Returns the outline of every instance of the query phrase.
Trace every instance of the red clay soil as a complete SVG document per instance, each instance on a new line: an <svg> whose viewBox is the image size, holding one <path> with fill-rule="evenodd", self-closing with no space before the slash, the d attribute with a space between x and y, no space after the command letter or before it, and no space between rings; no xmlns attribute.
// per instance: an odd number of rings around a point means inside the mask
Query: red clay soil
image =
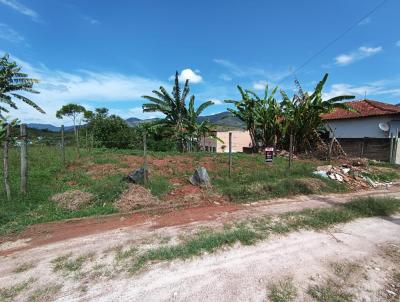
<svg viewBox="0 0 400 302"><path fill-rule="evenodd" d="M130 226L141 225L147 222L151 222L153 228L159 228L169 226L183 225L196 221L201 221L214 220L222 213L233 212L242 208L242 206L233 204L217 206L213 205L176 210L157 216L151 216L147 214L123 214L68 220L49 223L37 224L29 227L20 234L0 237L0 244L9 241L13 241L21 239L30 239L28 245L8 250L0 251L0 256L8 255L18 251L29 249L40 246L73 238L100 233L111 230Z"/></svg>

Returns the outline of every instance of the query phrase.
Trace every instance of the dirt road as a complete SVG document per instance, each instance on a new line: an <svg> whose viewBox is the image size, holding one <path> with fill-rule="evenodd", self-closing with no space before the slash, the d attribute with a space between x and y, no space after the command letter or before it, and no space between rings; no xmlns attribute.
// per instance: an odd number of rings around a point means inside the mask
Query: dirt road
<svg viewBox="0 0 400 302"><path fill-rule="evenodd" d="M108 230L103 225L97 230L94 223L86 225L87 233L68 237L67 226L82 225L82 220L70 221L59 229L62 235L55 236L57 230L53 224L27 232L18 238L3 242L0 246L0 287L4 289L20 289L8 300L23 301L39 297L36 301L267 301L272 284L288 278L297 290L297 301L313 301L310 294L313 288L329 288L342 294L354 295L360 301L397 301L398 289L391 274L400 267L400 217L361 219L320 232L308 231L297 232L284 236L274 236L253 246L236 246L224 249L212 255L205 255L190 260L153 264L147 269L134 275L127 274L126 269L129 264L129 248L156 247L166 243L172 244L202 228L217 228L227 221L267 214L276 214L313 207L328 207L365 193L303 197L264 202L227 209L205 209L185 210L156 217L144 217L132 224L128 224L129 218L114 217ZM394 188L390 191L377 191L367 193L372 195L400 197L398 189ZM345 277L338 273L337 266L348 272ZM109 218L104 218L106 226ZM398 253L399 259L392 257ZM60 256L71 260L65 261Z"/></svg>

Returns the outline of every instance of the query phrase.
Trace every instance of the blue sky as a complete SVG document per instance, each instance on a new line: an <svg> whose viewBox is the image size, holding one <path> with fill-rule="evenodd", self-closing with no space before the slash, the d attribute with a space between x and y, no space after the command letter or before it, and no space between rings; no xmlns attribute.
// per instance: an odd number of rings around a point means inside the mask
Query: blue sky
<svg viewBox="0 0 400 302"><path fill-rule="evenodd" d="M294 75L298 78L305 90L311 90L326 71L330 75L325 91L325 97L341 94L353 94L362 99L366 92L368 98L400 104L400 0L388 0L371 15L354 26L352 30L293 75L299 66L383 1L381 0L338 0L334 1L304 0L295 1L231 0L175 1L153 0L144 1L46 0L0 0L0 54L7 52L23 66L24 70L42 81L37 87L41 94L30 97L45 109L47 115L41 115L24 106L12 114L25 122L47 122L60 125L61 121L55 119L55 111L64 104L71 102L83 104L89 108L106 107L123 117L153 118L155 114L142 114L142 96L163 85L170 89L172 83L170 77L177 70L191 80L191 92L195 94L198 102L215 100L216 105L207 110L208 115L226 110L225 99L238 97L237 84L262 94L265 83L276 85L292 93Z"/></svg>

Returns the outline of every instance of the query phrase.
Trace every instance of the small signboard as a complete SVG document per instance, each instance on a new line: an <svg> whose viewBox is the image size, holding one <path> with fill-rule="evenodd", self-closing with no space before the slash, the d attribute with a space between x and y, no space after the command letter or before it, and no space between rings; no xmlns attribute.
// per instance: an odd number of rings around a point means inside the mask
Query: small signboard
<svg viewBox="0 0 400 302"><path fill-rule="evenodd" d="M271 163L273 162L274 152L274 148L272 147L266 147L265 150L265 160L267 163Z"/></svg>

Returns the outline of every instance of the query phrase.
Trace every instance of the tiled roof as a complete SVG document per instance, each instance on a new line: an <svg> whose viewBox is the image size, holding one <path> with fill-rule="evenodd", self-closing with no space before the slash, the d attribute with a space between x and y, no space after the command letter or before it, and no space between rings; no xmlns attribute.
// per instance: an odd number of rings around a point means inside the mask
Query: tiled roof
<svg viewBox="0 0 400 302"><path fill-rule="evenodd" d="M322 119L326 120L349 119L366 117L379 116L391 115L400 114L400 106L389 104L371 100L357 100L359 101L346 102L347 105L355 110L355 112L342 109L338 108L331 112L326 114L322 114Z"/></svg>

